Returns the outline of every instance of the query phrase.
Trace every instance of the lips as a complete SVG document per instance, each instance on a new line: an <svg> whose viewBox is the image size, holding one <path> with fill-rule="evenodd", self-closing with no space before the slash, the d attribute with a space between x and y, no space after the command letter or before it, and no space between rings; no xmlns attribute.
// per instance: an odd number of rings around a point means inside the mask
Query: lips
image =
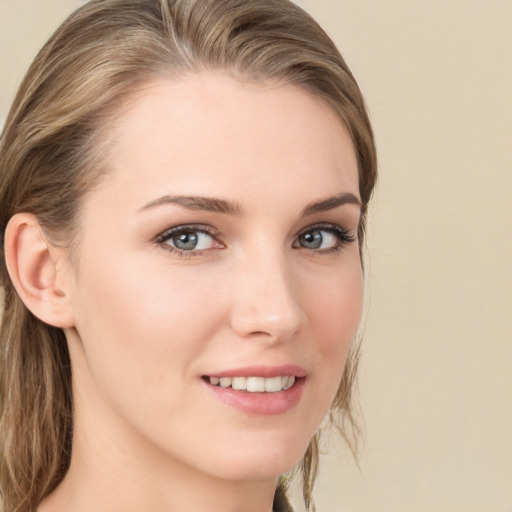
<svg viewBox="0 0 512 512"><path fill-rule="evenodd" d="M277 367L246 367L203 376L203 380L214 395L225 403L245 413L263 415L282 414L297 405L302 395L306 381L306 372L303 368L293 365L286 365Z"/></svg>

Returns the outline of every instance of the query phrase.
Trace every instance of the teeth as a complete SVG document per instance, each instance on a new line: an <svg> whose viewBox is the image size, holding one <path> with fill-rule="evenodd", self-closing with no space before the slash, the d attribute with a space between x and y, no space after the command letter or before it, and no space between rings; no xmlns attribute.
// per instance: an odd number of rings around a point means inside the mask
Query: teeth
<svg viewBox="0 0 512 512"><path fill-rule="evenodd" d="M254 392L264 392L265 390L265 379L261 377L250 377L246 379L247 383L246 387L247 391Z"/></svg>
<svg viewBox="0 0 512 512"><path fill-rule="evenodd" d="M283 380L285 384L287 382L287 378L286 376L284 377L278 377L265 379L265 391L270 392L274 392L281 391L283 388Z"/></svg>
<svg viewBox="0 0 512 512"><path fill-rule="evenodd" d="M223 377L219 379L220 387L226 388L231 386L232 382L232 379L228 377ZM210 378L210 383L213 384L214 384L211 380Z"/></svg>
<svg viewBox="0 0 512 512"><path fill-rule="evenodd" d="M232 378L232 388L236 390L243 390L247 389L247 379L244 377L236 377Z"/></svg>
<svg viewBox="0 0 512 512"><path fill-rule="evenodd" d="M224 388L232 387L235 390L242 390L250 392L277 392L291 388L294 384L296 379L295 376L279 376L271 378L255 377L209 377L210 384Z"/></svg>
<svg viewBox="0 0 512 512"><path fill-rule="evenodd" d="M294 384L296 379L295 376L288 376L288 379L286 384L284 388L284 389L288 389L292 387Z"/></svg>

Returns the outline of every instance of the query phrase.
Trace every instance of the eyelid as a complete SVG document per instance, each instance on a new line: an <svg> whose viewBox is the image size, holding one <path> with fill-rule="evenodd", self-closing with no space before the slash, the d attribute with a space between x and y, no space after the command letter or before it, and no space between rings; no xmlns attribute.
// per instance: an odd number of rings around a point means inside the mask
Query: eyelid
<svg viewBox="0 0 512 512"><path fill-rule="evenodd" d="M302 229L297 233L297 237L301 235L310 231L319 230L324 230L332 232L336 232L354 238L355 236L352 230L344 227L338 224L329 222L320 222L308 226Z"/></svg>
<svg viewBox="0 0 512 512"><path fill-rule="evenodd" d="M167 228L156 236L154 240L161 241L177 233L184 232L193 232L195 231L205 233L214 237L214 233L219 233L213 227L205 224L180 224L172 227Z"/></svg>
<svg viewBox="0 0 512 512"><path fill-rule="evenodd" d="M197 232L205 234L211 237L218 244L224 247L224 244L219 240L222 236L221 232L209 225L205 224L181 224L166 229L155 237L155 242L162 246L166 250L183 257L188 257L200 254L203 254L213 249L204 249L194 250L194 249L186 251L165 243L165 242L173 237L186 232Z"/></svg>

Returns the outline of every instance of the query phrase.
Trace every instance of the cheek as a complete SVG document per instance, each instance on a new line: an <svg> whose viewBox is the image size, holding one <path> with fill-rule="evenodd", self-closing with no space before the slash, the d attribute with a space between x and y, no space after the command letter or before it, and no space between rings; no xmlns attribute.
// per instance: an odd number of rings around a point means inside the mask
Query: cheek
<svg viewBox="0 0 512 512"><path fill-rule="evenodd" d="M320 337L322 349L328 351L345 351L345 345L350 344L356 333L361 318L363 298L363 276L359 262L355 261L352 265L345 267L323 280L321 286L316 288L316 293L310 292L309 309L309 316L316 331L324 334Z"/></svg>
<svg viewBox="0 0 512 512"><path fill-rule="evenodd" d="M220 307L214 299L214 292L203 285L203 280L187 278L188 272L157 263L141 267L129 259L117 258L115 266L106 262L99 268L85 268L80 277L80 293L77 306L77 326L88 356L88 363L100 379L103 374L119 374L121 382L129 388L134 388L140 381L157 383L171 377L181 380L188 369L188 363L202 350L218 320Z"/></svg>
<svg viewBox="0 0 512 512"><path fill-rule="evenodd" d="M309 315L318 345L318 351L314 370L324 391L317 393L325 398L324 402L325 408L329 407L337 391L345 366L350 348L358 329L362 313L363 293L363 278L360 264L355 264L342 271L324 284L322 292L316 294L310 303Z"/></svg>

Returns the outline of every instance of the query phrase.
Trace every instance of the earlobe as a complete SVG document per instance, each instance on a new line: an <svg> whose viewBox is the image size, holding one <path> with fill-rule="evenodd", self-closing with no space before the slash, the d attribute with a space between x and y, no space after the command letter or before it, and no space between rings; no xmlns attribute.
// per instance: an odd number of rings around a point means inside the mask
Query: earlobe
<svg viewBox="0 0 512 512"><path fill-rule="evenodd" d="M45 236L37 219L33 214L21 213L13 216L7 226L5 236L5 255L8 272L19 296L29 310L42 321L53 326L62 328L74 326L74 318L69 298L69 272L67 272L67 265L64 261L66 256L63 250L52 245Z"/></svg>

